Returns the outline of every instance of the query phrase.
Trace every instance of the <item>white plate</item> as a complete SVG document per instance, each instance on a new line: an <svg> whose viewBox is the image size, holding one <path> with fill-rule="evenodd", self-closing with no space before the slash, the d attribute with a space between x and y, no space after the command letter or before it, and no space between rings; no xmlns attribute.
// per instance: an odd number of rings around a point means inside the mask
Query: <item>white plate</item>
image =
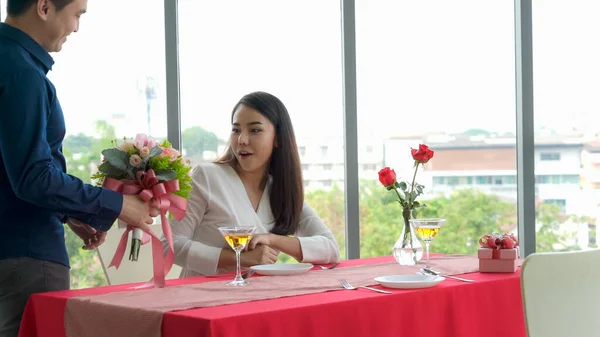
<svg viewBox="0 0 600 337"><path fill-rule="evenodd" d="M373 280L385 287L391 288L402 289L408 289L425 288L432 287L436 285L446 278L438 276L420 275L394 275L390 276L377 277Z"/></svg>
<svg viewBox="0 0 600 337"><path fill-rule="evenodd" d="M258 274L271 276L284 275L290 275L301 274L309 271L313 266L312 264L308 263L299 263L297 264L272 264L258 265L250 267L250 269L255 271Z"/></svg>

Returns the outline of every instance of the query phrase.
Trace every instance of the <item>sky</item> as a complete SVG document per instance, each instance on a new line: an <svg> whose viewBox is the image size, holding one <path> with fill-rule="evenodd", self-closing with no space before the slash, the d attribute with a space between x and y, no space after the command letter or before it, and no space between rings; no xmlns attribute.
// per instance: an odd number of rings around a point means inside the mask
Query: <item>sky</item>
<svg viewBox="0 0 600 337"><path fill-rule="evenodd" d="M444 0L356 0L356 18L359 139L431 132L459 132L474 127L500 132L510 132L515 130L514 30L513 1L473 0L450 1ZM225 139L229 135L231 109L243 95L256 90L267 91L279 97L289 109L298 137L337 138L343 135L342 56L339 0L327 0L235 0L206 1L179 0L179 15L182 128L200 125ZM88 12L81 20L80 31L71 36L60 53L53 55L56 62L49 76L56 86L67 122L68 133L93 132L93 121L105 118L118 125L119 136L132 136L139 132L148 132L147 109L144 88L147 82L156 83L157 97L151 103L150 134L159 137L166 135L166 113L163 0L88 0ZM533 2L535 112L536 126L566 131L575 127L592 132L600 132L600 44L596 43L600 30L600 2L595 0L537 0ZM124 115L123 119L113 119L113 115Z"/></svg>

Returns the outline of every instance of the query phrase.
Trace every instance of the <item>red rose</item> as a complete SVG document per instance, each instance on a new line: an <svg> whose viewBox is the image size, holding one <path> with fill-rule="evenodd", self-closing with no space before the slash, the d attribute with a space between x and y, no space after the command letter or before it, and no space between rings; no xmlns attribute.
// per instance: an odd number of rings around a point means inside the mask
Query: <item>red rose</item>
<svg viewBox="0 0 600 337"><path fill-rule="evenodd" d="M427 145L421 144L420 143L418 151L417 149L411 149L411 153L414 160L420 163L426 163L433 157L434 153L434 151L430 150Z"/></svg>
<svg viewBox="0 0 600 337"><path fill-rule="evenodd" d="M386 167L379 171L379 181L386 187L392 186L395 184L396 180L396 174L394 170L389 168L390 167Z"/></svg>

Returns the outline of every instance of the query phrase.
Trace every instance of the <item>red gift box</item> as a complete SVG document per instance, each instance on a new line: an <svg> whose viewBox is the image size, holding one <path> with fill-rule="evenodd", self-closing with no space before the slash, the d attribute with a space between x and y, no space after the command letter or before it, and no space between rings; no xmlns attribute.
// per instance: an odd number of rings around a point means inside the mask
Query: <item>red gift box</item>
<svg viewBox="0 0 600 337"><path fill-rule="evenodd" d="M489 235L485 235L479 240L481 248L478 249L479 267L479 272L486 273L507 273L516 272L518 267L517 261L519 254L518 240L512 235L507 234L503 235L496 233Z"/></svg>
<svg viewBox="0 0 600 337"><path fill-rule="evenodd" d="M518 247L514 248L506 249L481 248L478 250L479 266L479 272L486 273L500 273L504 272L508 273L516 271L518 267L517 260L519 253Z"/></svg>

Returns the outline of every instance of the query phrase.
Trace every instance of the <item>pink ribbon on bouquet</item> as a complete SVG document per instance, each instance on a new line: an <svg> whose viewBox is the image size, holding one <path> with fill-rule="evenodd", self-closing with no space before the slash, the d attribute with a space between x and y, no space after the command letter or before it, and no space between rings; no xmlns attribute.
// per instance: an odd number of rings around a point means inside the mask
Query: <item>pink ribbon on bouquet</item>
<svg viewBox="0 0 600 337"><path fill-rule="evenodd" d="M164 287L165 283L165 278L174 263L174 252L171 227L166 214L167 210L172 213L175 219L180 220L185 216L187 207L187 200L172 193L179 190L179 181L176 179L160 183L153 170L149 170L145 172L137 172L135 180L119 180L107 177L104 181L103 187L113 190L125 195L139 195L144 201L149 202L160 210L162 229L169 246L166 256L165 256L161 240L151 231L143 234L142 245L147 243L152 239L153 273L153 278L148 284L135 288L144 288L149 286L160 287ZM118 269L122 261L126 249L129 232L137 227L128 225L120 240L118 247L112 260L108 267L113 266Z"/></svg>

